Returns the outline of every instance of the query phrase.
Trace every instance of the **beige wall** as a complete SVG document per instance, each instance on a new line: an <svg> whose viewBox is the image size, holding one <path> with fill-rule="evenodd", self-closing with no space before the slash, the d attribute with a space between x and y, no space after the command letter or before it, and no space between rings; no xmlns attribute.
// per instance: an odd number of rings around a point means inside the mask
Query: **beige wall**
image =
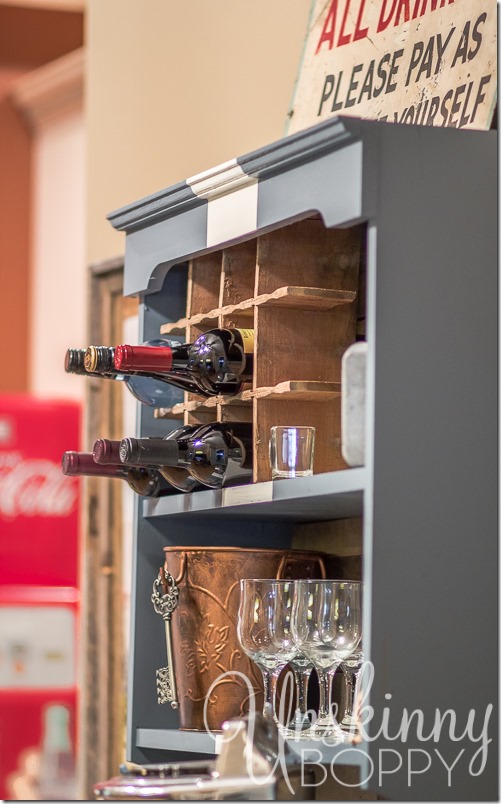
<svg viewBox="0 0 501 804"><path fill-rule="evenodd" d="M87 336L87 267L85 253L85 135L83 104L84 52L80 48L30 72L17 81L11 93L13 100L24 116L31 131L31 184L30 259L31 277L28 301L30 316L28 359L28 391L39 396L84 399L85 379L64 373L64 358L67 347L85 347Z"/></svg>
<svg viewBox="0 0 501 804"><path fill-rule="evenodd" d="M33 241L37 245L33 257L33 274L31 302L30 391L41 396L59 396L83 401L85 392L85 378L64 373L64 357L68 347L81 347L86 345L87 331L87 292L84 235L84 140L83 113L76 108L39 130L34 145L34 224Z"/></svg>
<svg viewBox="0 0 501 804"><path fill-rule="evenodd" d="M87 208L87 237L88 261L93 262L124 253L124 235L115 232L106 219L106 213L196 173L284 136L287 113L301 56L311 0L137 0L88 0L86 28L87 57L86 100L88 177Z"/></svg>

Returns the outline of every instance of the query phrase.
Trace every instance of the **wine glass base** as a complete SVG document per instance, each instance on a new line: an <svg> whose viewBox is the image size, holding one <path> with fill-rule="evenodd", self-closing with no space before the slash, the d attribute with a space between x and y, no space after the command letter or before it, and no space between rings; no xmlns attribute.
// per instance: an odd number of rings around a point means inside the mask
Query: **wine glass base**
<svg viewBox="0 0 501 804"><path fill-rule="evenodd" d="M318 720L314 723L308 733L310 739L322 740L325 744L334 745L341 743L349 742L349 735L340 726L338 722L330 719L324 721Z"/></svg>
<svg viewBox="0 0 501 804"><path fill-rule="evenodd" d="M298 712L289 722L286 727L290 730L302 732L307 730L311 728L312 724L311 720L307 714L302 714Z"/></svg>
<svg viewBox="0 0 501 804"><path fill-rule="evenodd" d="M357 731L357 718L350 716L346 716L341 720L339 724L340 728L344 731L355 732Z"/></svg>
<svg viewBox="0 0 501 804"><path fill-rule="evenodd" d="M285 739L297 742L302 741L314 741L321 742L325 745L335 746L341 744L349 744L356 741L357 735L353 727L352 731L342 729L338 723L334 721L324 722L317 721L307 728L301 730L293 727L293 723L286 726L280 725L279 728L281 734Z"/></svg>
<svg viewBox="0 0 501 804"><path fill-rule="evenodd" d="M280 725L280 731L285 738L297 741L304 739L308 739L308 735L311 730L312 724L309 718L305 717L303 719L293 720L289 722L286 726Z"/></svg>

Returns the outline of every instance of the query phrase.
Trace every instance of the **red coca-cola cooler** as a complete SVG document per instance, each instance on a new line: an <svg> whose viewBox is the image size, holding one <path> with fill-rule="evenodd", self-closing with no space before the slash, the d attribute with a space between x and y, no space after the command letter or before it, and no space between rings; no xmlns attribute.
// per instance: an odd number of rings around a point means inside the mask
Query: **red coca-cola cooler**
<svg viewBox="0 0 501 804"><path fill-rule="evenodd" d="M25 395L0 395L0 799L62 800L75 797L75 763L78 693L77 677L78 647L80 485L78 479L64 476L61 470L61 456L65 450L79 450L81 407L77 402L61 400L41 400Z"/></svg>

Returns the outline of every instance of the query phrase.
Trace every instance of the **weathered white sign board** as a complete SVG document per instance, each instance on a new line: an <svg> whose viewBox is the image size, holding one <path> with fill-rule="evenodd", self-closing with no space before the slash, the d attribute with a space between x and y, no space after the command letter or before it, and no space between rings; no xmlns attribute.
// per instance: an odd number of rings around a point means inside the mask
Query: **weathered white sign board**
<svg viewBox="0 0 501 804"><path fill-rule="evenodd" d="M497 5L495 0L313 0L303 55L296 83L287 132L291 134L336 115L342 115L404 123L478 129L490 129L497 98Z"/></svg>

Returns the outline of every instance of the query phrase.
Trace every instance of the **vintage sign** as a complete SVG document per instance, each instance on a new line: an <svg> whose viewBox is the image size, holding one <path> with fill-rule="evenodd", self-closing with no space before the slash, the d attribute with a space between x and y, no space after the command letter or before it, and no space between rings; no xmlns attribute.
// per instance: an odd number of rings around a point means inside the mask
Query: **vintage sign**
<svg viewBox="0 0 501 804"><path fill-rule="evenodd" d="M497 5L495 0L313 0L302 61L297 79L287 132L291 134L336 115L342 115L404 123L478 129L489 129L497 101Z"/></svg>

